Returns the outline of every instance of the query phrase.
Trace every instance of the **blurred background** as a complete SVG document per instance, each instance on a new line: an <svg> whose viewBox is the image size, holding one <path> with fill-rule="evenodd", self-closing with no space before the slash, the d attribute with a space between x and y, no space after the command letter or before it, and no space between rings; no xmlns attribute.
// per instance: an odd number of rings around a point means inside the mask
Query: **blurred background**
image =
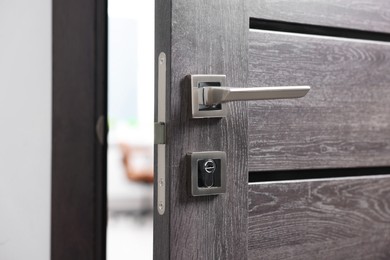
<svg viewBox="0 0 390 260"><path fill-rule="evenodd" d="M107 238L107 260L132 259L152 259L153 201L153 132L154 110L154 0L133 1L117 0L108 0L109 30L108 74L109 78L108 90L108 114L109 126L108 149L108 204L109 216Z"/></svg>

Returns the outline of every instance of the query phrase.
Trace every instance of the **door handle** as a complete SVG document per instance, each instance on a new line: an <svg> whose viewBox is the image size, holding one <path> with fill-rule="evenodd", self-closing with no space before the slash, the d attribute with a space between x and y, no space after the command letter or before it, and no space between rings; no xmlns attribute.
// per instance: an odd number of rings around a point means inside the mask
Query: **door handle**
<svg viewBox="0 0 390 260"><path fill-rule="evenodd" d="M202 87L203 93L202 97L204 105L210 106L231 101L258 100L281 99L298 98L303 97L307 94L310 89L310 86L280 86L276 87L255 87L245 88L223 87Z"/></svg>
<svg viewBox="0 0 390 260"><path fill-rule="evenodd" d="M192 112L192 118L199 118L222 117L227 117L227 107L223 104L230 101L258 100L281 99L300 98L305 96L310 90L310 86L286 86L264 87L252 87L246 88L226 87L226 75L190 75L191 84Z"/></svg>

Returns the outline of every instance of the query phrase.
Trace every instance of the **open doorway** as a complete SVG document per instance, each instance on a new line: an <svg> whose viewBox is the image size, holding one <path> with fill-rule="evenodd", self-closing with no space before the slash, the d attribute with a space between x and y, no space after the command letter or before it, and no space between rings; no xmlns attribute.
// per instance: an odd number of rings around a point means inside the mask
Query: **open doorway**
<svg viewBox="0 0 390 260"><path fill-rule="evenodd" d="M153 245L153 132L154 102L154 0L136 1L108 0L108 121L109 125L107 178L108 206L107 255L107 260L130 259L152 259Z"/></svg>

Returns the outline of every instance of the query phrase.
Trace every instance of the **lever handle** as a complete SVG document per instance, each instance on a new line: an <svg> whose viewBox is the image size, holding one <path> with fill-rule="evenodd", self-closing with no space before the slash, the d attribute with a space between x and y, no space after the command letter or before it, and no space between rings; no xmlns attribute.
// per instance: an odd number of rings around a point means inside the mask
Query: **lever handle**
<svg viewBox="0 0 390 260"><path fill-rule="evenodd" d="M235 87L226 87L226 75L189 75L191 91L191 96L192 118L219 118L227 116L227 107L224 103L229 101L252 100L283 99L304 97L310 90L310 86L286 86L264 87L237 88Z"/></svg>
<svg viewBox="0 0 390 260"><path fill-rule="evenodd" d="M256 100L279 99L298 98L303 97L310 91L310 86L279 86L277 87L257 87L245 88L223 87L203 87L203 104L208 106L215 105L231 101Z"/></svg>

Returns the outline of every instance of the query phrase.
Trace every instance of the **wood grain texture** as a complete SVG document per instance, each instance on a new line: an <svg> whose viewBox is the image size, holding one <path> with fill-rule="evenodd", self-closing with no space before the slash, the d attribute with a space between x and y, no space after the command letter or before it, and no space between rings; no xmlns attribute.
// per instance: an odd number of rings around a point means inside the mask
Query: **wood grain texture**
<svg viewBox="0 0 390 260"><path fill-rule="evenodd" d="M249 185L249 240L248 245L249 253L249 259L333 259L390 259L390 177L381 176L377 178L346 179L342 180L295 182L260 184Z"/></svg>
<svg viewBox="0 0 390 260"><path fill-rule="evenodd" d="M167 92L166 96L169 97L170 90L169 86L171 81L170 77L171 71L171 12L171 0L156 0L155 3L155 80L155 101L154 112L155 122L158 122L158 110L157 112L158 104L158 58L161 52L165 52L167 60L166 63L166 71L167 75L166 80ZM170 189L169 185L166 185L166 206L164 215L160 215L158 212L157 193L158 187L157 189L158 182L156 176L158 176L157 159L157 145L154 145L154 189L153 236L153 259L158 260L170 259L170 206L169 208L170 195L169 191ZM165 180L166 184L170 183L170 174L166 174ZM169 111L169 102L166 110ZM168 173L168 169L166 168L166 173Z"/></svg>
<svg viewBox="0 0 390 260"><path fill-rule="evenodd" d="M106 181L106 157L107 149L106 140L101 144L96 135L96 122L101 115L107 117L107 2L90 0L86 1L62 1L54 0L53 5L53 89L52 148L52 192L51 215L51 259L55 260L66 259L75 259L96 260L105 259L106 243L107 204ZM107 133L107 125L104 132Z"/></svg>
<svg viewBox="0 0 390 260"><path fill-rule="evenodd" d="M248 50L248 36L249 20L246 15L245 2L240 0L212 1L172 0L172 25L171 74L170 95L167 121L168 173L170 177L170 259L245 259L247 254L247 161L248 156L247 135L247 106L245 102L229 104L230 115L224 119L191 119L190 104L190 87L185 75L194 74L227 74L227 84L245 86L247 82ZM227 152L227 193L218 196L192 197L188 188L190 177L189 165L185 154L189 152L214 150Z"/></svg>
<svg viewBox="0 0 390 260"><path fill-rule="evenodd" d="M386 0L318 0L314 1L310 0L249 0L249 15L250 17L301 23L355 29L380 32L390 32L390 2Z"/></svg>
<svg viewBox="0 0 390 260"><path fill-rule="evenodd" d="M331 168L382 166L390 165L390 44L368 41L352 40L328 37L317 37L283 33L270 33L263 31L251 30L249 38L249 86L293 85L309 85L313 87L306 97L299 99L250 102L249 109L249 167L250 171L291 169Z"/></svg>

